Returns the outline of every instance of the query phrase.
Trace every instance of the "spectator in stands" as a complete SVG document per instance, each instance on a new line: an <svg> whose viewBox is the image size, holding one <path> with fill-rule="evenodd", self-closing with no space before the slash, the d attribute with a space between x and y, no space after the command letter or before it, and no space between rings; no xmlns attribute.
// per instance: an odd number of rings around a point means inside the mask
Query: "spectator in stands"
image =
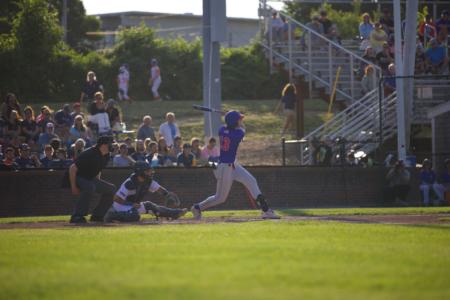
<svg viewBox="0 0 450 300"><path fill-rule="evenodd" d="M328 19L326 10L322 10L321 9L320 14L319 22L322 24L323 28L324 35L329 39L335 42L340 44L341 42L338 31L337 25L332 22L332 21Z"/></svg>
<svg viewBox="0 0 450 300"><path fill-rule="evenodd" d="M367 61L375 65L376 65L377 61L376 59L376 55L371 46L368 46L365 50L363 55L362 58ZM362 78L364 74L366 68L369 64L364 61L361 60L358 72L358 75Z"/></svg>
<svg viewBox="0 0 450 300"><path fill-rule="evenodd" d="M121 125L122 121L121 116L119 110L115 105L116 103L114 99L109 99L107 102L106 107L106 111L108 115L111 128L116 131L120 131L122 130L122 126Z"/></svg>
<svg viewBox="0 0 450 300"><path fill-rule="evenodd" d="M119 150L119 154L114 157L113 162L113 166L116 167L126 167L133 166L135 162L128 154L128 149L127 145L123 143L123 144L120 145Z"/></svg>
<svg viewBox="0 0 450 300"><path fill-rule="evenodd" d="M11 110L9 117L7 120L6 125L3 129L3 135L10 139L14 138L15 137L19 137L21 132L21 125L22 121L17 111L15 110Z"/></svg>
<svg viewBox="0 0 450 300"><path fill-rule="evenodd" d="M201 157L201 152L200 139L196 137L193 137L191 140L191 152L194 156L197 162L198 161L199 161Z"/></svg>
<svg viewBox="0 0 450 300"><path fill-rule="evenodd" d="M379 23L388 36L394 33L394 21L388 8L384 8L386 9L383 9L383 15L380 17L379 22Z"/></svg>
<svg viewBox="0 0 450 300"><path fill-rule="evenodd" d="M76 116L81 115L83 118L84 120L84 113L81 112L81 104L78 102L77 102L72 105L72 107L71 118L74 120Z"/></svg>
<svg viewBox="0 0 450 300"><path fill-rule="evenodd" d="M9 117L12 110L13 110L17 111L18 115L22 117L22 111L19 103L15 94L11 93L8 93L5 98L5 100L1 107L1 116L4 120L8 120Z"/></svg>
<svg viewBox="0 0 450 300"><path fill-rule="evenodd" d="M95 94L98 92L103 92L103 86L98 82L95 73L92 71L88 71L86 81L82 89L82 90L79 103L80 102L81 103L84 101L90 101L94 100Z"/></svg>
<svg viewBox="0 0 450 300"><path fill-rule="evenodd" d="M358 162L359 163L355 156L355 154L354 150L351 150L349 154L348 152L347 158L346 165L352 167L358 166Z"/></svg>
<svg viewBox="0 0 450 300"><path fill-rule="evenodd" d="M152 124L152 120L151 116L147 115L143 117L143 121L141 125L139 127L137 133L137 139L144 140L147 138L149 138L154 141L156 141L154 130L151 126Z"/></svg>
<svg viewBox="0 0 450 300"><path fill-rule="evenodd" d="M426 73L427 69L426 58L423 46L422 46L420 42L416 47L415 62L415 70L414 74L417 75L422 75Z"/></svg>
<svg viewBox="0 0 450 300"><path fill-rule="evenodd" d="M422 169L420 173L420 188L422 195L423 202L424 206L428 206L434 204L430 202L430 191L433 191L437 198L438 202L443 202L444 187L436 182L436 175L432 167L431 161L425 158L422 165Z"/></svg>
<svg viewBox="0 0 450 300"><path fill-rule="evenodd" d="M121 101L129 101L131 104L131 99L128 95L128 90L130 77L129 68L128 64L122 64L120 68L119 69L119 73L117 77L118 93L118 99Z"/></svg>
<svg viewBox="0 0 450 300"><path fill-rule="evenodd" d="M389 71L388 75L385 79L384 84L384 95L387 96L393 93L396 89L395 67L396 66L392 63L391 63L388 68L388 72Z"/></svg>
<svg viewBox="0 0 450 300"><path fill-rule="evenodd" d="M137 140L136 141L136 150L131 156L134 161L145 161L146 155L144 141L139 139Z"/></svg>
<svg viewBox="0 0 450 300"><path fill-rule="evenodd" d="M102 113L106 112L106 106L104 102L104 97L102 92L96 92L94 96L94 100L93 102L89 104L88 109L89 114L94 115L99 114L97 113Z"/></svg>
<svg viewBox="0 0 450 300"><path fill-rule="evenodd" d="M69 168L73 161L72 159L68 159L66 150L62 148L59 148L56 153L56 159L52 160L50 163L50 168L54 169L58 169Z"/></svg>
<svg viewBox="0 0 450 300"><path fill-rule="evenodd" d="M196 161L194 156L191 151L191 146L189 143L185 143L183 146L183 152L178 155L177 160L177 166L184 166L185 168L189 168L194 166L196 165Z"/></svg>
<svg viewBox="0 0 450 300"><path fill-rule="evenodd" d="M444 163L445 168L441 175L440 181L446 193L450 193L450 159L446 159Z"/></svg>
<svg viewBox="0 0 450 300"><path fill-rule="evenodd" d="M376 88L376 82L374 74L374 70L373 65L368 65L365 70L364 75L361 81L361 93L363 97L365 95Z"/></svg>
<svg viewBox="0 0 450 300"><path fill-rule="evenodd" d="M68 157L71 159L76 160L80 154L84 151L86 146L86 142L81 138L78 138L74 143L70 145L68 153Z"/></svg>
<svg viewBox="0 0 450 300"><path fill-rule="evenodd" d="M128 150L128 155L132 156L135 152L136 151L133 145L133 141L131 137L126 137L124 141L124 142L127 146Z"/></svg>
<svg viewBox="0 0 450 300"><path fill-rule="evenodd" d="M180 136L180 132L178 127L176 123L175 122L175 114L172 112L168 112L166 115L166 122L160 125L159 132L160 136L164 137L166 143L169 148L173 145L173 141L176 136Z"/></svg>
<svg viewBox="0 0 450 300"><path fill-rule="evenodd" d="M280 42L282 40L282 36L284 24L282 20L278 17L278 13L276 11L272 13L271 23L272 37L272 41L276 43ZM270 38L268 35L268 39Z"/></svg>
<svg viewBox="0 0 450 300"><path fill-rule="evenodd" d="M294 41L295 39L295 32L296 26L294 23L290 22L283 16L281 16L281 19L283 23L283 27L282 29L283 35L283 39L286 41L290 40L289 39L289 26L291 29L291 40Z"/></svg>
<svg viewBox="0 0 450 300"><path fill-rule="evenodd" d="M388 73L388 68L390 64L394 62L394 58L392 56L390 52L389 46L387 42L386 41L383 45L383 50L376 55L377 63L380 67L384 75L387 75Z"/></svg>
<svg viewBox="0 0 450 300"><path fill-rule="evenodd" d="M409 192L410 188L410 175L409 171L405 167L403 161L399 160L395 164L388 172L386 177L387 183L387 188L385 192L385 199L391 203L397 202L395 203L402 205L406 205L406 198Z"/></svg>
<svg viewBox="0 0 450 300"><path fill-rule="evenodd" d="M450 33L450 22L449 13L447 10L443 10L441 13L441 17L436 23L436 28L439 35L442 31L444 36L448 36Z"/></svg>
<svg viewBox="0 0 450 300"><path fill-rule="evenodd" d="M39 129L35 120L34 112L31 106L26 106L24 110L24 114L25 118L21 123L20 125L21 129L21 136L23 136L25 140L25 141L29 141L31 139L35 141L37 141L37 140L39 136Z"/></svg>
<svg viewBox="0 0 450 300"><path fill-rule="evenodd" d="M291 83L287 83L283 89L281 94L281 98L276 107L275 112L279 112L283 106L283 111L286 117L285 122L283 128L280 132L282 136L290 129L294 129L295 117L296 115L295 110L297 99L297 93L295 85Z"/></svg>
<svg viewBox="0 0 450 300"><path fill-rule="evenodd" d="M55 132L64 142L68 140L69 136L69 132L74 123L74 121L71 116L70 105L68 104L64 104L63 109L60 110L56 112L54 116L55 124Z"/></svg>
<svg viewBox="0 0 450 300"><path fill-rule="evenodd" d="M41 107L41 113L37 116L36 121L41 133L45 132L47 123L52 122L50 123L54 123L53 117L52 115L53 111L51 110L49 106L45 105Z"/></svg>
<svg viewBox="0 0 450 300"><path fill-rule="evenodd" d="M163 166L164 162L162 156L161 157L158 153L158 143L155 142L151 140L147 147L147 153L146 158L147 162L151 164L152 168L153 167Z"/></svg>
<svg viewBox="0 0 450 300"><path fill-rule="evenodd" d="M59 139L59 137L55 134L54 129L54 124L52 123L47 123L46 127L46 131L40 134L39 136L38 143L40 146L41 150L43 150L46 144L50 144L50 142L51 140L56 138Z"/></svg>
<svg viewBox="0 0 450 300"><path fill-rule="evenodd" d="M7 147L4 153L4 157L0 165L0 170L3 171L13 171L18 169L18 166L14 159L16 159L15 152L14 148L10 147Z"/></svg>
<svg viewBox="0 0 450 300"><path fill-rule="evenodd" d="M176 162L179 153L180 153L183 151L182 146L182 139L180 136L176 136L174 139L174 143L171 148L170 146L169 152L171 157L175 158L174 162L175 160Z"/></svg>
<svg viewBox="0 0 450 300"><path fill-rule="evenodd" d="M327 166L331 166L332 156L334 155L332 154L331 141L326 136L323 141L320 141L316 138L313 139L312 144L314 150L313 152L313 156L314 164L318 165Z"/></svg>
<svg viewBox="0 0 450 300"><path fill-rule="evenodd" d="M206 162L210 161L211 162L218 162L220 154L219 148L216 145L216 139L212 136L209 140L207 145L203 147L202 151L201 152L201 160Z"/></svg>
<svg viewBox="0 0 450 300"><path fill-rule="evenodd" d="M44 146L44 157L40 159L41 164L41 168L42 167L47 169L50 168L51 162L53 161L54 157L54 150L52 146L48 144Z"/></svg>
<svg viewBox="0 0 450 300"><path fill-rule="evenodd" d="M322 35L324 35L325 32L323 26L320 22L319 16L316 15L312 17L312 21L306 24L306 26L313 30ZM321 38L315 34L311 33L311 45L312 49L316 49L321 48L323 43ZM307 44L308 41L308 35L306 31L305 30L305 34L303 38Z"/></svg>
<svg viewBox="0 0 450 300"><path fill-rule="evenodd" d="M70 136L69 140L71 144L72 143L81 138L82 139L87 143L88 147L92 144L93 138L91 130L84 124L83 116L78 114L75 118L74 124L73 125L70 129L69 134L70 132Z"/></svg>
<svg viewBox="0 0 450 300"><path fill-rule="evenodd" d="M88 119L89 123L88 124L95 133L99 136L106 135L110 135L112 132L108 114L106 113L105 106L103 99L103 95L100 91L95 94L95 101L90 105L89 110L91 115Z"/></svg>
<svg viewBox="0 0 450 300"><path fill-rule="evenodd" d="M426 15L424 20L419 23L419 26L418 33L423 44L427 47L428 43L431 39L436 38L436 25L432 20L431 16L430 15Z"/></svg>
<svg viewBox="0 0 450 300"><path fill-rule="evenodd" d="M448 70L448 64L449 60L445 52L445 48L439 45L436 39L431 39L429 45L430 43L430 48L427 49L425 53L427 64L429 67L429 71L433 74L445 74Z"/></svg>
<svg viewBox="0 0 450 300"><path fill-rule="evenodd" d="M386 41L387 43L387 37L388 37L381 24L379 23L375 23L374 30L371 32L370 37L370 42L371 46L375 53L379 53L379 52L383 51L383 46Z"/></svg>
<svg viewBox="0 0 450 300"><path fill-rule="evenodd" d="M60 139L58 138L52 138L50 141L50 145L53 147L54 151L54 156L55 160L57 157L58 151L61 147L62 149L62 144Z"/></svg>
<svg viewBox="0 0 450 300"><path fill-rule="evenodd" d="M31 155L30 152L30 148L27 143L22 143L19 149L19 157L16 158L15 161L18 167L18 169L39 168L41 165L39 160L36 154Z"/></svg>
<svg viewBox="0 0 450 300"><path fill-rule="evenodd" d="M170 156L169 147L168 147L164 138L165 137L160 137L158 140L158 152L161 166L168 166L172 165L172 161L175 161L173 160L175 159Z"/></svg>
<svg viewBox="0 0 450 300"><path fill-rule="evenodd" d="M362 41L361 43L360 50L365 50L370 44L370 35L371 33L374 29L374 27L370 20L370 16L367 12L362 15L363 22L359 24L359 34Z"/></svg>

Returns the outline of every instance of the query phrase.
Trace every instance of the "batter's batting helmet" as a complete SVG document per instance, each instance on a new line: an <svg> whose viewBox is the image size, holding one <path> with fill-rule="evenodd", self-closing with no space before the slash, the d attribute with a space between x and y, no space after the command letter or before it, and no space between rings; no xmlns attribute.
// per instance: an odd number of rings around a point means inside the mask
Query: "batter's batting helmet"
<svg viewBox="0 0 450 300"><path fill-rule="evenodd" d="M149 163L142 161L137 161L134 166L134 171L136 175L140 176L144 176L146 170L152 169L151 165Z"/></svg>
<svg viewBox="0 0 450 300"><path fill-rule="evenodd" d="M243 118L243 114L242 116L238 111L230 111L226 113L225 118L225 123L226 123L228 127L236 127L238 123L239 120Z"/></svg>

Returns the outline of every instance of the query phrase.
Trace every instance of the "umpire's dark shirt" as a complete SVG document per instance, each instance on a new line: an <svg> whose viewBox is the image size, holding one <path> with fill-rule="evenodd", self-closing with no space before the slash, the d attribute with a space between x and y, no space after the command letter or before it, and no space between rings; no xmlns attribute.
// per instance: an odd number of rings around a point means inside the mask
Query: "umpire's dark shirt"
<svg viewBox="0 0 450 300"><path fill-rule="evenodd" d="M109 160L109 154L103 156L100 151L97 147L91 147L86 150L82 152L78 158L76 159L75 164L78 167L77 176L90 180L94 179L101 171L107 164Z"/></svg>

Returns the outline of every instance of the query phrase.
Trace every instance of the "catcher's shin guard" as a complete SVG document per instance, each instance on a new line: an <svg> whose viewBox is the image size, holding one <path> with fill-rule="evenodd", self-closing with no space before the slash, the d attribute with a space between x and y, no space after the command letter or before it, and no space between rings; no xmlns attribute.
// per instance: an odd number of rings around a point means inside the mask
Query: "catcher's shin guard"
<svg viewBox="0 0 450 300"><path fill-rule="evenodd" d="M155 204L150 201L143 202L143 204L147 211L152 211L157 218L160 217L173 219L177 219L183 215L185 214L186 210L180 209L174 209L161 206Z"/></svg>
<svg viewBox="0 0 450 300"><path fill-rule="evenodd" d="M257 196L256 201L264 213L265 212L269 210L269 208L267 201L266 203L265 197L261 194Z"/></svg>
<svg viewBox="0 0 450 300"><path fill-rule="evenodd" d="M104 222L105 222L109 223L114 221L125 222L138 222L140 219L140 215L138 211L134 208L130 209L129 211L119 212L115 210L115 209L111 207L107 212L104 217Z"/></svg>

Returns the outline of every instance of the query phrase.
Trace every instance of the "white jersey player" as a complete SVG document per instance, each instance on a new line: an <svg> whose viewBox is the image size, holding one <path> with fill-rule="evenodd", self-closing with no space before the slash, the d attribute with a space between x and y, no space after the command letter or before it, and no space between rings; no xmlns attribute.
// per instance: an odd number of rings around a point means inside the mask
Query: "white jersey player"
<svg viewBox="0 0 450 300"><path fill-rule="evenodd" d="M121 101L125 100L129 101L131 99L128 95L128 91L130 76L127 65L122 65L119 69L119 73L117 78L118 90L118 99Z"/></svg>
<svg viewBox="0 0 450 300"><path fill-rule="evenodd" d="M158 92L159 86L160 86L162 81L160 71L157 60L152 58L151 62L151 66L152 65L150 74L151 76L149 82L149 86L150 84L154 100L160 100L161 98Z"/></svg>
<svg viewBox="0 0 450 300"><path fill-rule="evenodd" d="M191 210L195 219L201 219L201 211L205 210L222 203L226 201L233 182L235 180L243 184L247 189L259 205L262 210L262 218L267 219L280 219L268 205L258 186L256 179L244 168L236 161L236 156L239 145L245 134L242 122L243 117L238 111L230 111L225 116L225 120L226 126L221 127L219 131L220 145L220 157L218 166L214 173L217 180L216 194L209 197L205 200L192 206Z"/></svg>

